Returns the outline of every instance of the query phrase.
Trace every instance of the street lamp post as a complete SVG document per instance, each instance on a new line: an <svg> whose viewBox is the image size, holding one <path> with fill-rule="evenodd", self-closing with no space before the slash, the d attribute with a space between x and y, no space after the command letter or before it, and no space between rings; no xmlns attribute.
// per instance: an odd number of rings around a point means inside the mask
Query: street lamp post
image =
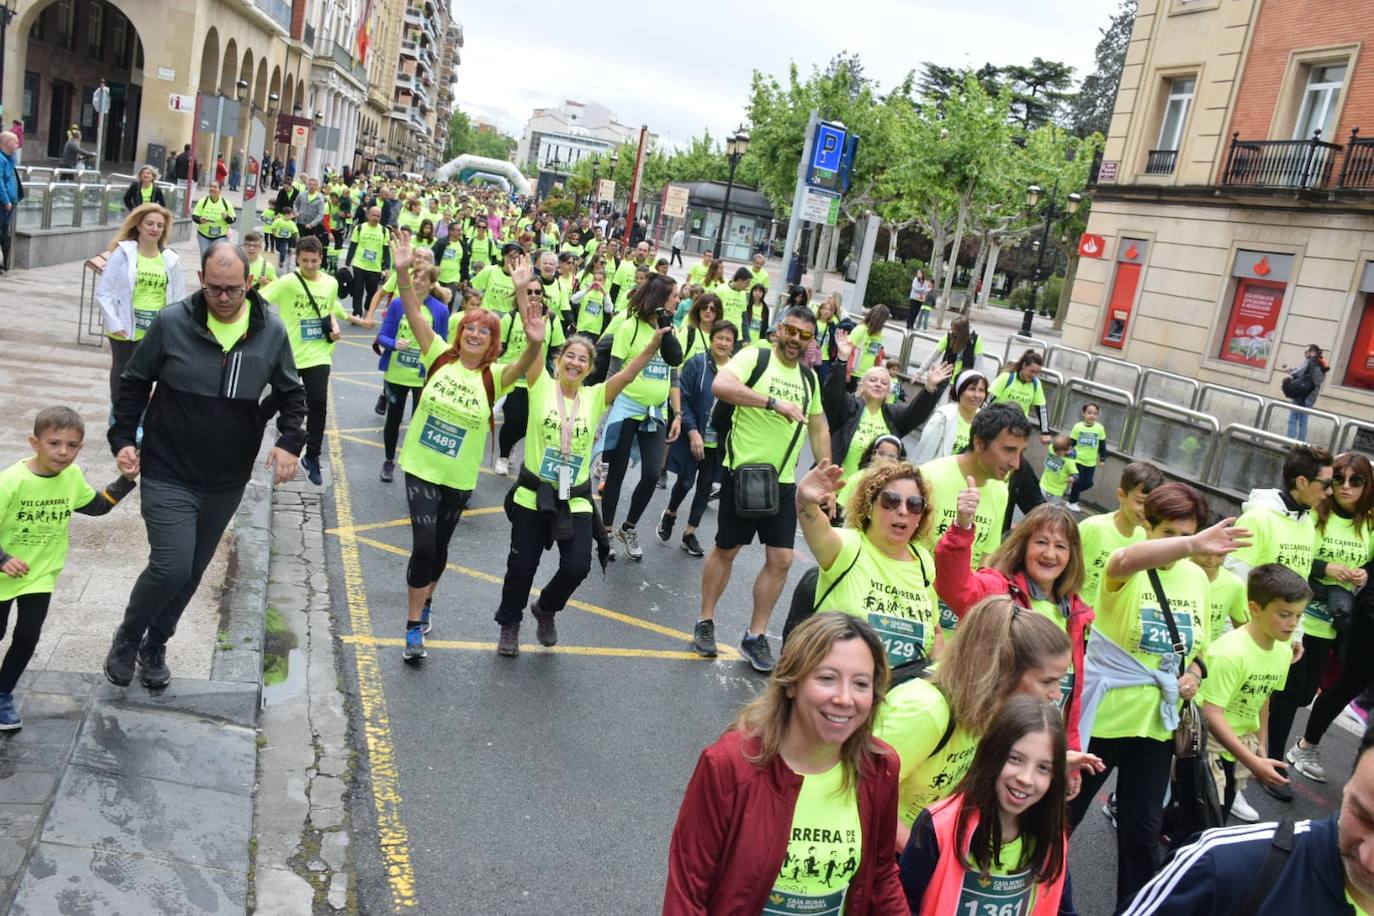
<svg viewBox="0 0 1374 916"><path fill-rule="evenodd" d="M1024 312L1020 332L1021 336L1030 337L1038 299L1039 285L1043 282L1044 258L1048 244L1050 228L1055 223L1075 213L1081 201L1081 195L1075 192L1068 195L1066 205L1061 208L1057 202L1058 181L1056 180L1045 207L1043 227L1039 242L1035 269L1033 273L1030 300ZM1040 201L1043 191L1038 185L1033 184L1027 187L1026 198L1028 210L1034 211Z"/></svg>
<svg viewBox="0 0 1374 916"><path fill-rule="evenodd" d="M719 259L721 255L724 231L729 214L729 208L737 166L747 150L750 138L741 125L737 130L736 134L727 140L726 149L729 165L729 171L726 191L722 207L722 211L713 248L713 259Z"/></svg>
<svg viewBox="0 0 1374 916"><path fill-rule="evenodd" d="M17 0L4 0L0 5L0 114L3 114L3 98L5 55L5 44L8 26L17 14ZM24 113L21 108L19 113L21 121Z"/></svg>

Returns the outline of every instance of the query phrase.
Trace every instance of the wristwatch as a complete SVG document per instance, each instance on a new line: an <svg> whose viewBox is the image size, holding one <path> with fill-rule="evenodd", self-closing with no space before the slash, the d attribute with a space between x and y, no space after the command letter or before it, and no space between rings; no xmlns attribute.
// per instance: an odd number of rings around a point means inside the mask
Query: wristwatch
<svg viewBox="0 0 1374 916"><path fill-rule="evenodd" d="M776 398L772 396L767 398L766 409L771 412L775 411L778 403Z"/></svg>

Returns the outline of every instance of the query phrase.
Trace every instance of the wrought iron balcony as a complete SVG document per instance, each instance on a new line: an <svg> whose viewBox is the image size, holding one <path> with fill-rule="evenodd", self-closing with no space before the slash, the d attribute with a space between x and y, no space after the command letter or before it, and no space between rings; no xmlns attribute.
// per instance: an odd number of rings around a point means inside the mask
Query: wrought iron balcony
<svg viewBox="0 0 1374 916"><path fill-rule="evenodd" d="M1309 140L1241 140L1238 132L1234 132L1220 183L1224 186L1276 189L1292 188L1314 190L1328 187L1336 159L1342 149L1340 145L1322 141L1318 129Z"/></svg>
<svg viewBox="0 0 1374 916"><path fill-rule="evenodd" d="M1352 130L1338 182L1338 189L1361 190L1374 190L1374 138L1359 138L1359 127Z"/></svg>
<svg viewBox="0 0 1374 916"><path fill-rule="evenodd" d="M1173 174L1176 165L1178 150L1151 150L1148 154L1145 175L1163 176Z"/></svg>

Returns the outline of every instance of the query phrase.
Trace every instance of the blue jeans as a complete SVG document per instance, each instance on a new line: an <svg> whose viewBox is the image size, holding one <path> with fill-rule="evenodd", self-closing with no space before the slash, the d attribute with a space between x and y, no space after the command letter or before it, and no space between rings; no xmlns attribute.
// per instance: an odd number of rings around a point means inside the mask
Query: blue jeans
<svg viewBox="0 0 1374 916"><path fill-rule="evenodd" d="M1308 414L1295 410L1290 412L1287 427L1287 434L1288 438L1300 441L1305 441L1307 436L1308 418Z"/></svg>
<svg viewBox="0 0 1374 916"><path fill-rule="evenodd" d="M928 329L931 315L933 310L927 307L922 307L919 311L916 320L916 328L920 330Z"/></svg>

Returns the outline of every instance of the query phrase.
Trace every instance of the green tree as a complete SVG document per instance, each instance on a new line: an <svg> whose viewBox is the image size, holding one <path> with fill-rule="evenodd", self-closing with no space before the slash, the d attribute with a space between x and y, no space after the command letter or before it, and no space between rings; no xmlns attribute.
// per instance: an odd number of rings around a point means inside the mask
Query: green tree
<svg viewBox="0 0 1374 916"><path fill-rule="evenodd" d="M1002 76L1010 84L1012 91L1012 117L1026 133L1059 120L1072 96L1070 91L1073 81L1074 68L1061 62L1047 61L1036 55L1028 66L1014 65L1002 68Z"/></svg>
<svg viewBox="0 0 1374 916"><path fill-rule="evenodd" d="M1000 93L1003 83L1000 68L988 62L976 70L943 66L927 61L922 64L921 73L916 80L916 90L922 102L930 103L942 110L951 96L960 93L966 76L973 74L988 95L995 96Z"/></svg>
<svg viewBox="0 0 1374 916"><path fill-rule="evenodd" d="M468 115L460 110L455 109L450 118L448 139L445 151L445 161L467 154L508 161L517 144L515 139L493 128L480 128L473 125Z"/></svg>
<svg viewBox="0 0 1374 916"><path fill-rule="evenodd" d="M448 135L444 158L448 161L455 158L468 148L470 141L470 120L464 112L455 108L450 118L449 123Z"/></svg>
<svg viewBox="0 0 1374 916"><path fill-rule="evenodd" d="M1137 8L1137 0L1122 0L1120 7L1113 16L1107 28L1101 30L1102 37L1095 50L1095 70L1083 80L1079 93L1070 101L1068 119L1075 133L1082 138L1097 133L1105 136L1108 130Z"/></svg>

